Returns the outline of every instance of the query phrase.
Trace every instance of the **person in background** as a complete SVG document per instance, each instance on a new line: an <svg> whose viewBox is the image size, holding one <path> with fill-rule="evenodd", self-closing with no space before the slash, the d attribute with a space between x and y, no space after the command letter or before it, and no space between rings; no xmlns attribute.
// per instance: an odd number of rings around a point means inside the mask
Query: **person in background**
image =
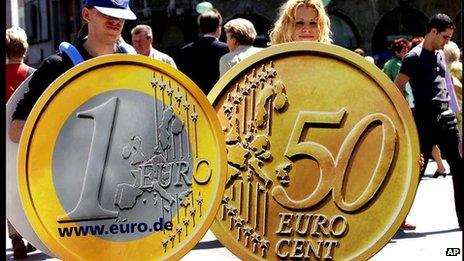
<svg viewBox="0 0 464 261"><path fill-rule="evenodd" d="M357 48L353 51L356 53L362 56L363 58L365 55L365 53L363 49L361 48Z"/></svg>
<svg viewBox="0 0 464 261"><path fill-rule="evenodd" d="M118 43L121 38L121 33L126 19L135 20L136 16L129 7L129 0L121 0L117 1L109 0L85 0L81 15L85 22L77 38L76 48L82 58L86 60L103 55L118 53L125 53L128 51ZM25 93L24 98L20 100L13 116L9 131L9 136L12 141L18 143L27 118L35 103L48 86L57 78L62 74L75 65L72 59L65 53L60 51L59 53L51 55L44 60L40 66L34 73L29 83L29 92Z"/></svg>
<svg viewBox="0 0 464 261"><path fill-rule="evenodd" d="M409 52L411 43L404 38L398 38L391 44L390 48L392 52L392 58L385 63L383 68L383 72L393 81L394 81L400 70L404 56ZM432 177L437 178L440 176L446 176L446 169L442 158L441 153L437 145L434 145L432 151L432 156L434 160L437 164L437 169L435 173ZM414 100L412 91L409 83L407 83L405 87L405 91L403 94L409 105L412 111L414 110ZM415 39L414 47L421 42L420 39Z"/></svg>
<svg viewBox="0 0 464 261"><path fill-rule="evenodd" d="M177 68L175 63L173 59L168 55L157 50L153 46L153 37L152 28L147 25L138 25L131 30L132 42L133 46L138 54L144 55L149 57L155 59L162 61L171 65L172 67Z"/></svg>
<svg viewBox="0 0 464 261"><path fill-rule="evenodd" d="M375 64L375 59L371 56L369 56L365 55L365 51L361 48L357 48L353 51L363 57L368 61L374 64Z"/></svg>
<svg viewBox="0 0 464 261"><path fill-rule="evenodd" d="M289 0L280 7L279 17L275 23L273 28L270 33L271 44L274 45L288 42L301 41L313 41L332 44L332 40L330 37L330 20L327 14L326 14L322 0Z"/></svg>
<svg viewBox="0 0 464 261"><path fill-rule="evenodd" d="M253 43L255 39L257 34L255 29L253 25L249 20L241 18L237 18L229 21L224 25L224 29L226 33L227 40L227 44L230 51L231 52L224 55L220 58L219 65L220 76L223 76L225 72L244 59L253 54L263 49L254 47L253 48Z"/></svg>
<svg viewBox="0 0 464 261"><path fill-rule="evenodd" d="M19 27L12 27L6 30L5 46L6 56L6 75L5 98L5 102L7 102L14 92L27 77L32 74L35 70L24 63L24 58L28 48L27 36L25 31ZM22 237L16 230L9 220L7 220L8 234L12 244L13 250L13 257L16 259L23 259L27 258L27 252L32 252L36 250L29 242L25 245Z"/></svg>
<svg viewBox="0 0 464 261"><path fill-rule="evenodd" d="M390 48L393 54L392 58L385 63L382 70L392 81L394 81L401 67L402 61L402 60L407 53L408 53L410 45L409 41L403 38L398 38L400 39L397 39L392 43ZM407 97L407 93L405 96Z"/></svg>
<svg viewBox="0 0 464 261"><path fill-rule="evenodd" d="M453 77L453 81L458 81L460 82L455 84L455 85L461 83L462 85L462 67L461 56L461 52L458 46L455 42L451 41L450 41L445 45L444 50L446 59L446 63L448 67L450 75Z"/></svg>
<svg viewBox="0 0 464 261"><path fill-rule="evenodd" d="M219 78L219 61L222 56L229 52L227 44L218 40L221 34L222 17L218 10L214 9L210 9L200 14L198 21L200 29L203 36L198 40L186 45L181 48L177 63L180 70L193 80L206 95L210 91Z"/></svg>
<svg viewBox="0 0 464 261"><path fill-rule="evenodd" d="M373 64L375 64L375 59L371 56L365 56L364 58L369 62Z"/></svg>
<svg viewBox="0 0 464 261"><path fill-rule="evenodd" d="M454 86L454 91L456 96L457 104L455 111L457 113L458 125L462 134L461 121L462 123L462 113L461 109L462 103L462 64L460 61L461 53L459 48L457 44L453 41L449 41L444 47L445 60L453 86Z"/></svg>
<svg viewBox="0 0 464 261"><path fill-rule="evenodd" d="M430 20L427 27L427 32L422 43L413 48L404 58L400 71L395 80L395 83L401 92L404 92L405 85L409 81L414 95L414 103L415 107L413 113L419 135L420 149L426 164L430 158L433 145L438 145L450 166L450 172L452 173L455 207L459 227L462 228L463 223L462 188L463 182L462 157L459 153L459 147L461 138L457 126L457 121L454 112L450 110L450 97L447 88L446 78L447 72L444 55L442 50L447 42L452 38L455 27L451 19L446 14L436 14ZM424 174L425 168L421 172L421 176Z"/></svg>
<svg viewBox="0 0 464 261"><path fill-rule="evenodd" d="M20 84L29 76L36 70L24 63L24 58L26 54L28 47L27 37L26 33L22 28L18 27L12 27L6 30L6 41L5 45L6 57L6 75L5 98L6 103Z"/></svg>

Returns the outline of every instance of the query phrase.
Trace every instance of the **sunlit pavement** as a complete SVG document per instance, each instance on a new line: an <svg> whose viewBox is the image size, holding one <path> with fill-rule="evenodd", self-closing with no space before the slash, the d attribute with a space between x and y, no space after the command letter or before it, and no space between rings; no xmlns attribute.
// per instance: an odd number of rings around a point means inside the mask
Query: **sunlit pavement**
<svg viewBox="0 0 464 261"><path fill-rule="evenodd" d="M424 178L420 182L414 203L406 221L417 226L415 231L399 231L387 245L371 259L376 261L397 260L462 260L462 231L458 229L458 225L454 208L454 202L452 186L452 176L447 176L446 178L440 177L436 179L431 177L437 168L435 162L430 162L427 167L426 174ZM183 261L210 260L240 260L222 245L210 230L204 237L192 251L182 258ZM27 260L60 260L48 256L38 251L29 253ZM10 240L6 234L6 260L13 260L13 253ZM456 256L446 256L448 248L458 248L461 253Z"/></svg>

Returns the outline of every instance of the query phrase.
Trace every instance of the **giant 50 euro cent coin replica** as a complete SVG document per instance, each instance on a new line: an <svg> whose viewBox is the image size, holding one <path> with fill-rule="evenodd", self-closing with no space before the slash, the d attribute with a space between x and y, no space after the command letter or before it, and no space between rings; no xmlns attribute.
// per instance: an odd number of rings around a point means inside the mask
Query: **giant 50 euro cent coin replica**
<svg viewBox="0 0 464 261"><path fill-rule="evenodd" d="M27 121L21 138L18 159L18 178L21 200L30 224L43 243L59 258L66 260L99 260L103 259L134 260L153 260L178 259L188 252L204 235L213 221L220 204L225 184L227 161L223 134L214 109L199 88L187 77L167 64L143 56L127 55L111 55L92 59L69 70L52 83L36 103Z"/></svg>
<svg viewBox="0 0 464 261"><path fill-rule="evenodd" d="M378 69L358 55L339 47L318 43L305 43L278 44L250 57L234 67L222 77L208 96L217 112L225 135L228 159L228 172L225 190L220 209L212 226L213 232L224 245L243 260L317 259L349 260L369 258L382 248L393 236L406 216L412 204L418 182L419 166L419 148L415 125L407 104L395 85Z"/></svg>

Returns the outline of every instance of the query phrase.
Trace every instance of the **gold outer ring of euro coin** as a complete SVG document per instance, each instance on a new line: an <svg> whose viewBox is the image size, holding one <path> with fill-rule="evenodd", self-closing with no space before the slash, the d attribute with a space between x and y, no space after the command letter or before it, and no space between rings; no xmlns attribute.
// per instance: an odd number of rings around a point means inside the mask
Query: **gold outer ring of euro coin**
<svg viewBox="0 0 464 261"><path fill-rule="evenodd" d="M415 124L406 101L393 83L374 65L348 50L333 45L303 42L272 46L246 59L226 73L214 87L208 96L218 114L225 135L228 154L228 173L222 205L212 226L212 230L222 244L243 260L317 259L349 260L369 258L379 251L394 235L404 220L413 202L419 178L419 147Z"/></svg>
<svg viewBox="0 0 464 261"><path fill-rule="evenodd" d="M61 260L178 260L197 244L209 228L217 212L225 185L226 153L223 134L214 109L199 88L189 79L177 70L166 64L147 57L131 55L111 55L95 58L74 67L55 80L38 100L26 122L20 143L18 163L18 178L21 200L28 220L43 243Z"/></svg>

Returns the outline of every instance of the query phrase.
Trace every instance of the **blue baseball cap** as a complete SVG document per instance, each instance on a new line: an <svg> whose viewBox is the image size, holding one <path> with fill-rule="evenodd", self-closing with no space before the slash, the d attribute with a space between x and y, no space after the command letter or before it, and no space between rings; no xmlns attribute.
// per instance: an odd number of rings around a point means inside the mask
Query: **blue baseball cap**
<svg viewBox="0 0 464 261"><path fill-rule="evenodd" d="M84 0L84 6L92 6L100 12L106 15L127 20L135 20L137 17L132 11L129 6L129 0Z"/></svg>

